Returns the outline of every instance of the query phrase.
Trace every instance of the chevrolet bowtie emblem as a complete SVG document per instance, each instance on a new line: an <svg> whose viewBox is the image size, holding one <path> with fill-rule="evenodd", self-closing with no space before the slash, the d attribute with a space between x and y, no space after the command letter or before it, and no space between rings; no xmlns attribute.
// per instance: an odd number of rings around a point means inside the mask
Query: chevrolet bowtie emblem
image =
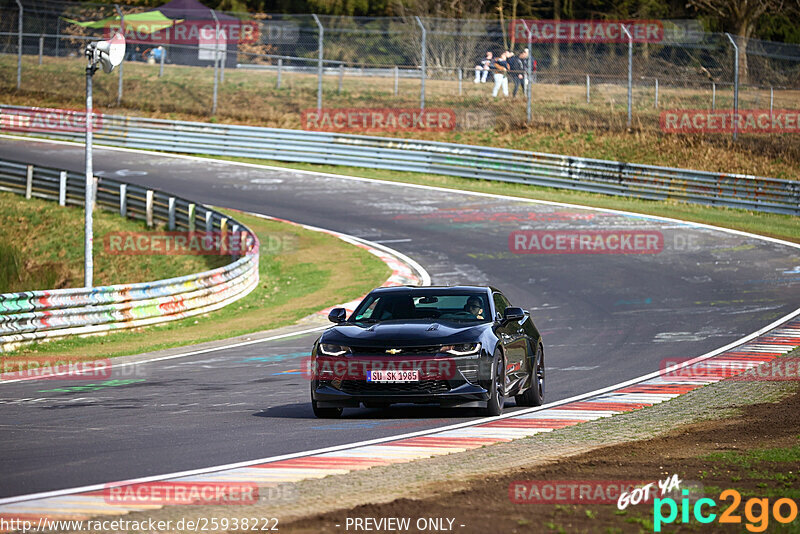
<svg viewBox="0 0 800 534"><path fill-rule="evenodd" d="M399 353L403 351L400 349L389 349L385 351L385 352L389 354L394 355Z"/></svg>

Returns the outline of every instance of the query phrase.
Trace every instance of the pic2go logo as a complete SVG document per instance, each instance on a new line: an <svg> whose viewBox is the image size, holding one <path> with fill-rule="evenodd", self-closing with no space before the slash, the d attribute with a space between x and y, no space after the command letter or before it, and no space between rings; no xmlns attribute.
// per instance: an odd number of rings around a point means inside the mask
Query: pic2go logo
<svg viewBox="0 0 800 534"><path fill-rule="evenodd" d="M770 509L770 500L766 498L754 498L747 499L744 506L744 514L747 521L745 528L751 532L764 532L769 526L770 511L776 521L783 524L790 523L796 519L798 514L798 507L796 502L788 498L776 499ZM692 507L689 501L688 490L682 490L683 496L680 507L680 522L687 524L690 520L690 511L698 523L706 524L711 523L717 518L717 514L710 510L718 505L712 498L699 498ZM679 507L674 498L657 498L653 500L654 516L653 524L655 532L661 532L662 524L672 524L678 519ZM718 522L722 524L742 524L742 517L736 513L742 499L740 493L733 489L728 489L721 492L719 496L720 501L732 500L731 504L719 516Z"/></svg>

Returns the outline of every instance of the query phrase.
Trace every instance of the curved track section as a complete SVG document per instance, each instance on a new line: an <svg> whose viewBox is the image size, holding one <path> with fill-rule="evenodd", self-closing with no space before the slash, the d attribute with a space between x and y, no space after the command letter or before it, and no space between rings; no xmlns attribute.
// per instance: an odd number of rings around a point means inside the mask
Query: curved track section
<svg viewBox="0 0 800 534"><path fill-rule="evenodd" d="M434 283L491 283L504 289L514 302L531 310L546 342L548 367L548 401L557 401L657 371L663 359L695 357L721 347L794 311L800 302L800 255L795 247L755 237L654 218L501 197L152 154L99 149L95 155L95 167L104 173L208 203L272 215L385 243L419 261L431 274ZM398 407L385 411L349 410L342 421L319 421L310 412L307 385L296 371L315 335L303 336L141 366L141 381L116 387L80 388L81 384L10 384L0 389L3 424L7 425L0 468L6 475L0 486L1 497L200 468L419 431L474 419L476 414L467 410L441 410L428 407ZM526 231L643 231L660 233L664 247L656 254L516 254L508 248L511 232ZM83 150L79 146L0 140L0 156L80 170Z"/></svg>

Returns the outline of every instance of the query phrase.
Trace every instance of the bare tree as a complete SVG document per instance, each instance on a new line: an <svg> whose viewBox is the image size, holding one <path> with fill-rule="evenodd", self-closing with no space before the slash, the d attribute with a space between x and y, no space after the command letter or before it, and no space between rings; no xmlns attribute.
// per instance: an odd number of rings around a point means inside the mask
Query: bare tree
<svg viewBox="0 0 800 534"><path fill-rule="evenodd" d="M686 6L720 18L725 24L733 30L739 49L739 75L742 82L747 84L748 78L747 45L754 32L759 17L768 12L778 12L784 10L786 6L786 0L689 0ZM800 12L800 0L788 0L792 11Z"/></svg>

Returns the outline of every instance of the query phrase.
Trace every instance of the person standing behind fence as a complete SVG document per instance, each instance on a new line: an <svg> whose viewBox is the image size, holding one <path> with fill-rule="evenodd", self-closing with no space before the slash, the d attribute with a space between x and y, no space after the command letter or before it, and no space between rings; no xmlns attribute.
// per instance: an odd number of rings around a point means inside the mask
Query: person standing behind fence
<svg viewBox="0 0 800 534"><path fill-rule="evenodd" d="M474 83L486 83L489 71L492 63L493 55L491 51L487 51L485 57L475 67L475 76Z"/></svg>
<svg viewBox="0 0 800 534"><path fill-rule="evenodd" d="M493 60L491 67L493 75L494 85L492 93L493 98L497 97L498 92L502 89L505 97L509 96L507 73L508 75L508 64L506 60L508 51L504 52L498 57Z"/></svg>
<svg viewBox="0 0 800 534"><path fill-rule="evenodd" d="M514 85L512 96L515 98L517 93L518 88L520 89L522 94L524 94L523 79L524 65L522 60L511 52L509 52L509 56L507 60L509 67L509 76Z"/></svg>

